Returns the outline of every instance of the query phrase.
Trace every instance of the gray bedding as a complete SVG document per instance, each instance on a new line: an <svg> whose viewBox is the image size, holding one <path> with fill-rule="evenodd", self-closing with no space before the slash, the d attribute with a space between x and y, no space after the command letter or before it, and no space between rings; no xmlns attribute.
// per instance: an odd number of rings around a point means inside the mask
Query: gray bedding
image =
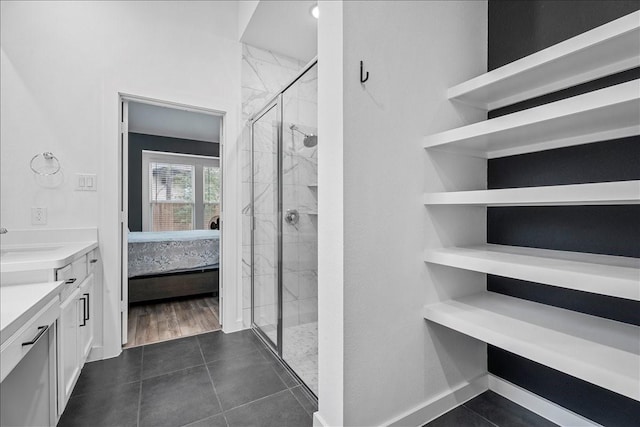
<svg viewBox="0 0 640 427"><path fill-rule="evenodd" d="M128 278L150 275L217 267L219 262L219 252L220 230L190 230L188 231L158 232L130 232L128 236Z"/></svg>

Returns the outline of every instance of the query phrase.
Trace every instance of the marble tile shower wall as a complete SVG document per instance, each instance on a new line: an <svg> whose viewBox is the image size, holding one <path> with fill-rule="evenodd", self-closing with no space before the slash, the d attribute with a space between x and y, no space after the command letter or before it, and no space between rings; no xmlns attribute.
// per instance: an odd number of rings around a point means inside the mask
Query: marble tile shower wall
<svg viewBox="0 0 640 427"><path fill-rule="evenodd" d="M317 132L317 73L308 73L286 92L283 98L283 209L296 209L301 213L299 222L294 227L285 223L283 231L283 273L284 295L283 319L285 327L317 321L317 147L306 148L303 143L303 135L289 128L294 123L300 131L308 134ZM242 63L242 100L244 127L242 135L243 195L243 316L245 326L250 325L251 313L251 206L251 130L247 120L261 108L305 67L303 62L244 44ZM273 140L274 123L265 120L258 130L262 136L255 150L256 210L256 241L255 251L256 289L265 289L256 298L264 321L275 323L275 296L273 292L276 265L275 242L277 234L277 223L273 211L275 200L276 155L273 144L265 143Z"/></svg>
<svg viewBox="0 0 640 427"><path fill-rule="evenodd" d="M317 67L308 72L286 91L283 96L283 164L283 210L296 209L300 214L299 221L296 225L284 224L283 233L283 275L284 293L283 322L285 328L317 321L317 146L305 147L303 134L317 134ZM294 124L299 131L290 129Z"/></svg>

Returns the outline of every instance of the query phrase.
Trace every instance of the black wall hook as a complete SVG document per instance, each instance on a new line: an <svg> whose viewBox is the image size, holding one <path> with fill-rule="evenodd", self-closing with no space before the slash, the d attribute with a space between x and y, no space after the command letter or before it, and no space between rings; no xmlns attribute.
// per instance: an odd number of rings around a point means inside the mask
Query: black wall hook
<svg viewBox="0 0 640 427"><path fill-rule="evenodd" d="M361 83L365 83L369 78L369 72L364 73L363 62L364 61L360 61L360 81Z"/></svg>

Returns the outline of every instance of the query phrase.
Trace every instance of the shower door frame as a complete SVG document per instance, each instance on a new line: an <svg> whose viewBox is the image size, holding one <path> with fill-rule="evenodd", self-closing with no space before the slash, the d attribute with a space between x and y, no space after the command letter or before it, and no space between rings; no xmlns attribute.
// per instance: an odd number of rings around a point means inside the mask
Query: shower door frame
<svg viewBox="0 0 640 427"><path fill-rule="evenodd" d="M268 343L281 358L282 352L282 314L283 310L282 303L282 220L282 166L283 162L282 155L283 128L282 113L282 94L283 90L255 115L251 120L251 235L251 326L253 330L257 331L263 340ZM254 272L255 262L255 211L254 206L255 202L254 157L255 150L254 143L254 124L274 108L276 113L277 128L276 155L277 161L276 165L277 171L276 185L277 189L277 225L276 242L277 248L276 257L277 267L276 272L277 294L276 343L269 337L255 321L255 276Z"/></svg>
<svg viewBox="0 0 640 427"><path fill-rule="evenodd" d="M283 143L284 136L283 121L283 94L319 62L316 56L292 79L255 114L249 120L251 128L251 190L250 194L251 204L251 327L265 343L269 345L272 350L293 374L300 379L298 375L283 358L283 282L282 277L283 265L282 261L283 247ZM266 333L255 322L254 314L255 304L255 278L254 271L255 251L254 236L255 232L254 185L254 124L273 108L277 108L277 182L278 199L277 204L278 209L277 220L277 343L273 343ZM304 381L299 380L311 393L315 395L309 388Z"/></svg>

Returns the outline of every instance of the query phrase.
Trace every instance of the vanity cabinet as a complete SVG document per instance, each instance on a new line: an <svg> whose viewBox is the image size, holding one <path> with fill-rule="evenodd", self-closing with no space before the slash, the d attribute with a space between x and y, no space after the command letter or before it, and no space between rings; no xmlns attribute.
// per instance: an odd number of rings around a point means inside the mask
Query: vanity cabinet
<svg viewBox="0 0 640 427"><path fill-rule="evenodd" d="M94 323L92 318L94 294L94 276L92 273L83 283L79 288L78 303L79 318L78 335L78 340L81 365L84 365L89 355L93 343L94 335Z"/></svg>
<svg viewBox="0 0 640 427"><path fill-rule="evenodd" d="M58 411L61 415L72 392L81 369L78 333L79 327L79 311L78 297L80 294L80 289L76 288L61 304L61 313L58 322Z"/></svg>
<svg viewBox="0 0 640 427"><path fill-rule="evenodd" d="M0 264L0 312L2 329L0 347L0 426L13 426L56 425L66 406L86 361L99 340L101 308L101 265L98 254L97 228L85 229L41 230L19 230L3 236Z"/></svg>
<svg viewBox="0 0 640 427"><path fill-rule="evenodd" d="M61 295L61 313L58 322L58 415L62 414L93 345L94 335L94 323L93 319L95 295L95 279L94 266L97 261L94 251L57 271L57 278L65 281L66 286Z"/></svg>
<svg viewBox="0 0 640 427"><path fill-rule="evenodd" d="M59 316L59 300L57 294L50 293L58 284L45 283L32 285L26 292L13 290L3 293L3 297L14 300L18 298L22 299L31 292L44 296L43 307L5 340L0 348L0 366L2 373L0 385L0 426L41 426L54 425L56 418L56 320ZM4 302L3 309L11 310Z"/></svg>

